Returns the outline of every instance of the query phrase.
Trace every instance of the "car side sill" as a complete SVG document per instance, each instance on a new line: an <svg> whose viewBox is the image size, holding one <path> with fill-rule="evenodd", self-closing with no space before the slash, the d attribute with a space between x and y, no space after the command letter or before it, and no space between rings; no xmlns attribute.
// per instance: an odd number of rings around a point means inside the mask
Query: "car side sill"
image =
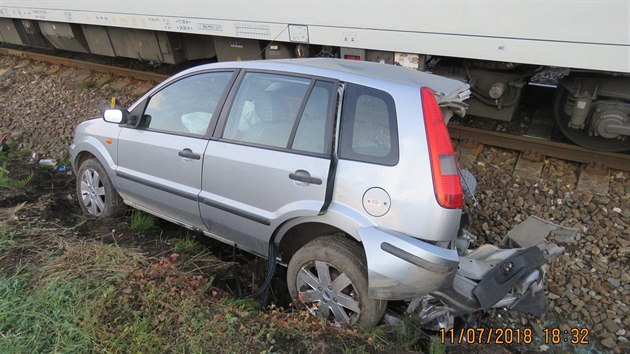
<svg viewBox="0 0 630 354"><path fill-rule="evenodd" d="M223 204L209 199L201 196L199 196L199 202L207 205L221 210L244 218L267 226L271 225L271 220L252 213Z"/></svg>
<svg viewBox="0 0 630 354"><path fill-rule="evenodd" d="M163 191L169 193L182 197L190 200L197 201L197 195L179 190L171 187L167 186L151 181L138 177L132 175L121 171L116 171L116 176L125 179L141 184Z"/></svg>

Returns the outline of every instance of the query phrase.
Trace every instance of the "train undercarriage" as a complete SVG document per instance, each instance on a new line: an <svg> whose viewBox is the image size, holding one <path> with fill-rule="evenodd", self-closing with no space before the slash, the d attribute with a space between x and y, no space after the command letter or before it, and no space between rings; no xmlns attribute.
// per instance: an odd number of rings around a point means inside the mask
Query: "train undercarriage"
<svg viewBox="0 0 630 354"><path fill-rule="evenodd" d="M352 48L268 41L253 39L146 30L130 28L6 18L0 17L0 42L20 46L69 51L113 57L126 57L159 64L176 64L187 61L218 61L329 56L352 60L366 60L405 66L419 70L425 70L466 81L471 86L472 96L469 102L469 115L505 121L511 121L524 95L525 89L539 73L554 68L533 65L457 58ZM617 152L630 150L630 76L623 73L565 69L563 77L544 84L555 87L554 112L557 128L572 142L590 150Z"/></svg>

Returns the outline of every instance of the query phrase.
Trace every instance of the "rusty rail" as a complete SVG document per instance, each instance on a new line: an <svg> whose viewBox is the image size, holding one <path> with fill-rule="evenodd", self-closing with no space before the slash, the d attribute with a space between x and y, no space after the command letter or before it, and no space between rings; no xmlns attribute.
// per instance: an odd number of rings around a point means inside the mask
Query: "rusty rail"
<svg viewBox="0 0 630 354"><path fill-rule="evenodd" d="M96 72L115 75L145 81L150 81L156 83L161 82L169 76L166 75L113 66L66 58L43 54L29 52L4 48L0 48L0 54L5 55L12 56L64 66Z"/></svg>
<svg viewBox="0 0 630 354"><path fill-rule="evenodd" d="M518 151L539 153L541 155L565 160L588 164L600 164L609 168L621 170L630 171L630 154L593 151L574 145L560 143L532 137L515 135L487 130L456 125L449 125L448 127L451 138L457 140L471 140L481 144L489 145Z"/></svg>
<svg viewBox="0 0 630 354"><path fill-rule="evenodd" d="M456 140L471 140L477 143L525 152L539 153L540 155L582 163L601 165L614 169L630 171L630 154L626 154L592 151L578 146L555 142L537 138L516 135L457 125L449 125L448 129L451 137ZM161 82L169 76L167 75L131 69L48 55L4 48L0 48L0 54L19 57L63 66L126 77L144 81Z"/></svg>

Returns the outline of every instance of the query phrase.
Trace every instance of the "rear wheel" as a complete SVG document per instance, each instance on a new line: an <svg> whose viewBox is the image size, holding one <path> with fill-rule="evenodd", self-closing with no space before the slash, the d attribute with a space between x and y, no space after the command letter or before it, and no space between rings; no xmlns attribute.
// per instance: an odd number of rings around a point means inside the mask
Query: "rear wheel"
<svg viewBox="0 0 630 354"><path fill-rule="evenodd" d="M80 206L84 212L98 218L107 218L121 215L124 211L124 204L114 187L105 170L99 162L95 159L88 159L81 164L78 171L77 180L77 193Z"/></svg>
<svg viewBox="0 0 630 354"><path fill-rule="evenodd" d="M305 304L311 313L320 315L342 326L358 325L363 328L372 328L378 323L384 314L387 301L368 299L368 281L365 257L360 245L341 236L324 236L310 242L297 251L290 261L288 266L287 277L290 295Z"/></svg>

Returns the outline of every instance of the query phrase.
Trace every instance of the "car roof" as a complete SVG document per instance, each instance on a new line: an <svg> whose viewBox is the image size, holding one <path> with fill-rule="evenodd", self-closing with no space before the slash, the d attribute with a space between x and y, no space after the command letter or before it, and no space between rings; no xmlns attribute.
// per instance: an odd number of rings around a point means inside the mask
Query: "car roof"
<svg viewBox="0 0 630 354"><path fill-rule="evenodd" d="M431 87L436 91L449 92L463 85L462 82L415 70L398 66L372 62L348 60L331 58L302 58L298 59L259 60L230 62L223 62L204 65L190 69L194 71L221 68L240 68L281 71L327 77L362 84L373 84L377 81L382 81L408 86L419 87L426 86Z"/></svg>

